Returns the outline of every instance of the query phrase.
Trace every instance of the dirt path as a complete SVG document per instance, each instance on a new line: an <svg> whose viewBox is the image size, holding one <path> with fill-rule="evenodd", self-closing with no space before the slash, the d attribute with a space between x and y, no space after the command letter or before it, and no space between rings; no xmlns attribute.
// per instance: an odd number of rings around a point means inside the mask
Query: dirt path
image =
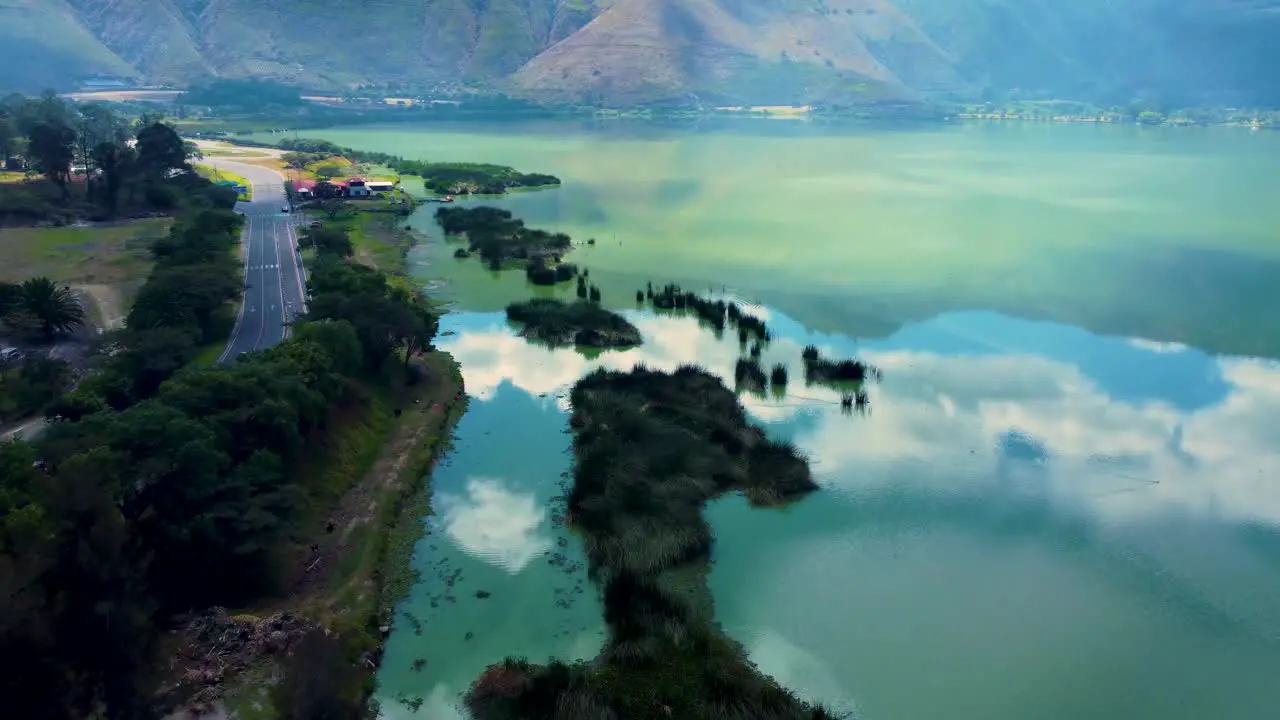
<svg viewBox="0 0 1280 720"><path fill-rule="evenodd" d="M83 284L72 287L76 290L82 292L89 297L97 308L101 326L104 331L123 327L124 320L123 299L118 288L113 286L96 284Z"/></svg>
<svg viewBox="0 0 1280 720"><path fill-rule="evenodd" d="M29 441L35 438L43 428L45 422L43 417L27 418L15 424L0 429L0 442L15 440L22 440Z"/></svg>
<svg viewBox="0 0 1280 720"><path fill-rule="evenodd" d="M465 402L451 356L431 352L425 358L426 380L405 394L399 417L378 457L357 485L347 492L339 505L327 518L327 526L333 528L304 571L295 591L293 606L323 608L328 611L342 611L341 600L355 595L363 598L373 590L374 567L364 567L339 583L333 575L341 559L352 554L360 556L368 563L373 561L371 548L362 546L374 542L378 532L359 532L366 528L375 530L388 505L397 501L407 483L416 481L411 475L420 471L424 451L435 452L433 445L443 442L459 403Z"/></svg>

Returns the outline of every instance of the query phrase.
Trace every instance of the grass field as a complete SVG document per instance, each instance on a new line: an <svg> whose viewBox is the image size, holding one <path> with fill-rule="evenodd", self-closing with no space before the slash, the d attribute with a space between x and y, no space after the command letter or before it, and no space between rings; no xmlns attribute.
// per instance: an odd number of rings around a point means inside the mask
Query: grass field
<svg viewBox="0 0 1280 720"><path fill-rule="evenodd" d="M239 200L248 200L252 199L252 184L246 177L225 169L217 168L208 165L196 164L194 167L197 173L206 178L214 182L230 181L247 188L246 192L239 195Z"/></svg>
<svg viewBox="0 0 1280 720"><path fill-rule="evenodd" d="M170 219L147 219L83 227L44 227L0 228L0 282L18 282L34 276L45 276L57 282L79 287L90 294L99 306L100 323L114 325L122 315L130 299L144 281L152 265L149 249L154 241L164 235L170 225Z"/></svg>

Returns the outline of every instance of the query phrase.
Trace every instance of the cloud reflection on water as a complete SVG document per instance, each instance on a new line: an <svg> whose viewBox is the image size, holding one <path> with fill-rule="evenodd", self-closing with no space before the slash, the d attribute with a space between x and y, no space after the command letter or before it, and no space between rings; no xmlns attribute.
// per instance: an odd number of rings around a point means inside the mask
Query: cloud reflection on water
<svg viewBox="0 0 1280 720"><path fill-rule="evenodd" d="M448 535L467 552L511 573L517 573L552 546L552 540L544 525L547 517L546 510L538 505L534 494L514 491L502 479L474 477L467 480L465 496L441 492L435 498L443 528Z"/></svg>
<svg viewBox="0 0 1280 720"><path fill-rule="evenodd" d="M999 450L1011 432L1040 448L1045 472L1036 476L1046 500L1113 519L1184 515L1280 525L1280 405L1280 363L1240 358L1206 358L1205 366L1227 390L1215 401L1184 407L1154 396L1116 397L1101 381L1084 373L1083 364L1004 347L1000 354L942 353L875 343L857 349L849 340L796 335L776 338L761 359L766 368L778 361L791 365L792 392L782 401L744 396L744 406L762 421L783 422L805 413L818 418L795 431L793 439L812 458L816 474L827 483L851 491L873 491L877 484L908 482L927 492L984 493L1009 480L1008 459ZM534 347L515 335L497 315L483 317L444 346L462 363L469 393L484 400L505 380L534 395L555 396L563 409L567 387L595 366L626 369L640 362L665 371L693 361L729 379L741 350L729 333L720 341L691 318L632 316L647 340L643 347L588 359L575 352ZM839 395L818 387L804 387L798 363L801 346L812 341L836 354L856 354L884 369L885 383L872 389L873 418L855 422L833 410ZM1175 349L1164 345L1116 338L1094 338L1092 342L1145 349L1122 357L1155 362ZM1052 332L1052 326L1035 323L1037 333ZM1001 321L1013 329L1024 322L1006 318ZM1164 389L1167 396L1181 393L1178 387ZM913 327L916 337L930 324ZM944 317L937 324L952 331Z"/></svg>
<svg viewBox="0 0 1280 720"><path fill-rule="evenodd" d="M762 364L788 363L792 390L783 400L743 397L747 410L808 453L820 481L853 502L820 502L786 535L759 530L768 515L751 518L748 528L723 528L734 538L712 578L736 588L769 576L766 593L717 590L718 612L762 669L808 696L848 707L854 698L910 708L918 667L956 681L945 694L987 710L1006 682L989 683L982 672L1035 679L1087 666L1113 640L1129 654L1116 661L1115 688L1138 676L1136 692L1160 693L1158 676L1175 671L1154 661L1203 652L1186 673L1235 673L1275 657L1245 642L1241 666L1227 661L1239 648L1198 628L1206 617L1254 637L1271 637L1280 617L1257 600L1274 588L1265 559L1237 548L1234 528L1255 528L1272 538L1280 521L1280 364L1243 358L1212 358L1196 350L1119 338L1098 338L1077 329L994 316L946 315L873 343L813 334L775 311L769 323L777 338L764 352ZM515 335L500 314L446 316L458 334L441 339L463 368L469 394L485 402L517 388L566 411L568 387L595 366L626 369L639 362L665 371L693 361L729 379L741 350L731 332L718 340L691 318L628 314L647 339L644 347L587 358L577 352L534 347ZM449 533L463 547L514 574L550 542L536 501L500 480L471 476L462 492L437 504ZM804 385L798 356L808 342L835 356L856 355L881 367L885 381L871 389L871 417L844 417L835 392ZM998 543L1010 499L1044 521L1043 544ZM909 515L915 501L936 508L955 508L960 521ZM1053 542L1062 528L1087 528L1099 543ZM1052 698L988 717L1033 717L1054 705ZM853 534L881 522L891 529L898 523L939 523L902 532ZM440 687L418 717L446 717ZM976 653L974 674L959 673L946 659ZM832 594L879 619L856 624ZM1091 685L1086 697L1108 697L1112 684ZM1223 692L1254 692L1250 679ZM1153 700L1135 693L1134 708ZM1001 633L1016 640L987 642Z"/></svg>

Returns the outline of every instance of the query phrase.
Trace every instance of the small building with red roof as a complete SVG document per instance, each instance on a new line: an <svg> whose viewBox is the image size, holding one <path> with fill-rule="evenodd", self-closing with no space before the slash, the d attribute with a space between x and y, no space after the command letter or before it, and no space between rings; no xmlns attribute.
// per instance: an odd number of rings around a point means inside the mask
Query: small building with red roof
<svg viewBox="0 0 1280 720"><path fill-rule="evenodd" d="M364 177L355 176L348 179L346 183L348 190L348 196L353 197L367 197L372 193L367 186Z"/></svg>

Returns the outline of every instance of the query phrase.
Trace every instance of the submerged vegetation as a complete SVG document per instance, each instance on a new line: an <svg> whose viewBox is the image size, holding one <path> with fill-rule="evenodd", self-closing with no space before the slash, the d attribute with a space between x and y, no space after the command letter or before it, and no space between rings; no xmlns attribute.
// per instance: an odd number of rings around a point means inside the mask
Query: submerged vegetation
<svg viewBox="0 0 1280 720"><path fill-rule="evenodd" d="M509 260L540 262L545 266L548 258L558 262L559 255L572 247L569 235L526 227L523 221L514 217L510 211L490 206L470 207L440 207L434 215L446 235L466 236L470 252L477 253L493 269L500 269L503 262Z"/></svg>
<svg viewBox="0 0 1280 720"><path fill-rule="evenodd" d="M881 372L876 368L856 359L834 359L823 357L815 345L807 345L802 352L806 384L861 384L869 378L878 380Z"/></svg>
<svg viewBox="0 0 1280 720"><path fill-rule="evenodd" d="M670 374L639 368L627 373L599 370L581 379L572 390L575 465L574 482L568 501L569 520L583 533L591 577L601 587L609 640L592 663L535 665L511 658L486 670L470 689L466 700L476 720L518 720L557 717L614 719L649 718L742 718L783 720L834 717L828 710L808 706L747 662L743 649L719 631L711 621L710 597L703 581L687 581L705 570L714 538L701 510L706 502L729 491L741 491L756 506L776 506L816 490L807 464L790 445L769 440L760 429L748 425L743 407L718 378L698 368L685 366Z"/></svg>
<svg viewBox="0 0 1280 720"><path fill-rule="evenodd" d="M656 290L650 282L644 291L637 291L637 302L647 301L656 310L691 314L717 332L722 332L727 326L736 327L740 343L753 339L760 343L769 342L772 338L765 322L742 309L737 302L706 299L693 292L684 290L677 284L668 284Z"/></svg>
<svg viewBox="0 0 1280 720"><path fill-rule="evenodd" d="M623 317L592 302L579 301L568 303L555 299L538 298L508 305L506 312L508 318L523 325L521 333L527 339L554 347L560 347L576 345L599 348L633 347L641 344L642 337L638 329Z"/></svg>
<svg viewBox="0 0 1280 720"><path fill-rule="evenodd" d="M577 267L573 263L560 262L549 265L546 258L542 256L535 256L528 261L526 268L526 276L530 282L536 285L550 286L571 280L578 275Z"/></svg>
<svg viewBox="0 0 1280 720"><path fill-rule="evenodd" d="M753 356L749 358L740 358L736 361L734 374L735 378L735 387L740 392L744 391L763 396L766 386L766 376L757 357Z"/></svg>

